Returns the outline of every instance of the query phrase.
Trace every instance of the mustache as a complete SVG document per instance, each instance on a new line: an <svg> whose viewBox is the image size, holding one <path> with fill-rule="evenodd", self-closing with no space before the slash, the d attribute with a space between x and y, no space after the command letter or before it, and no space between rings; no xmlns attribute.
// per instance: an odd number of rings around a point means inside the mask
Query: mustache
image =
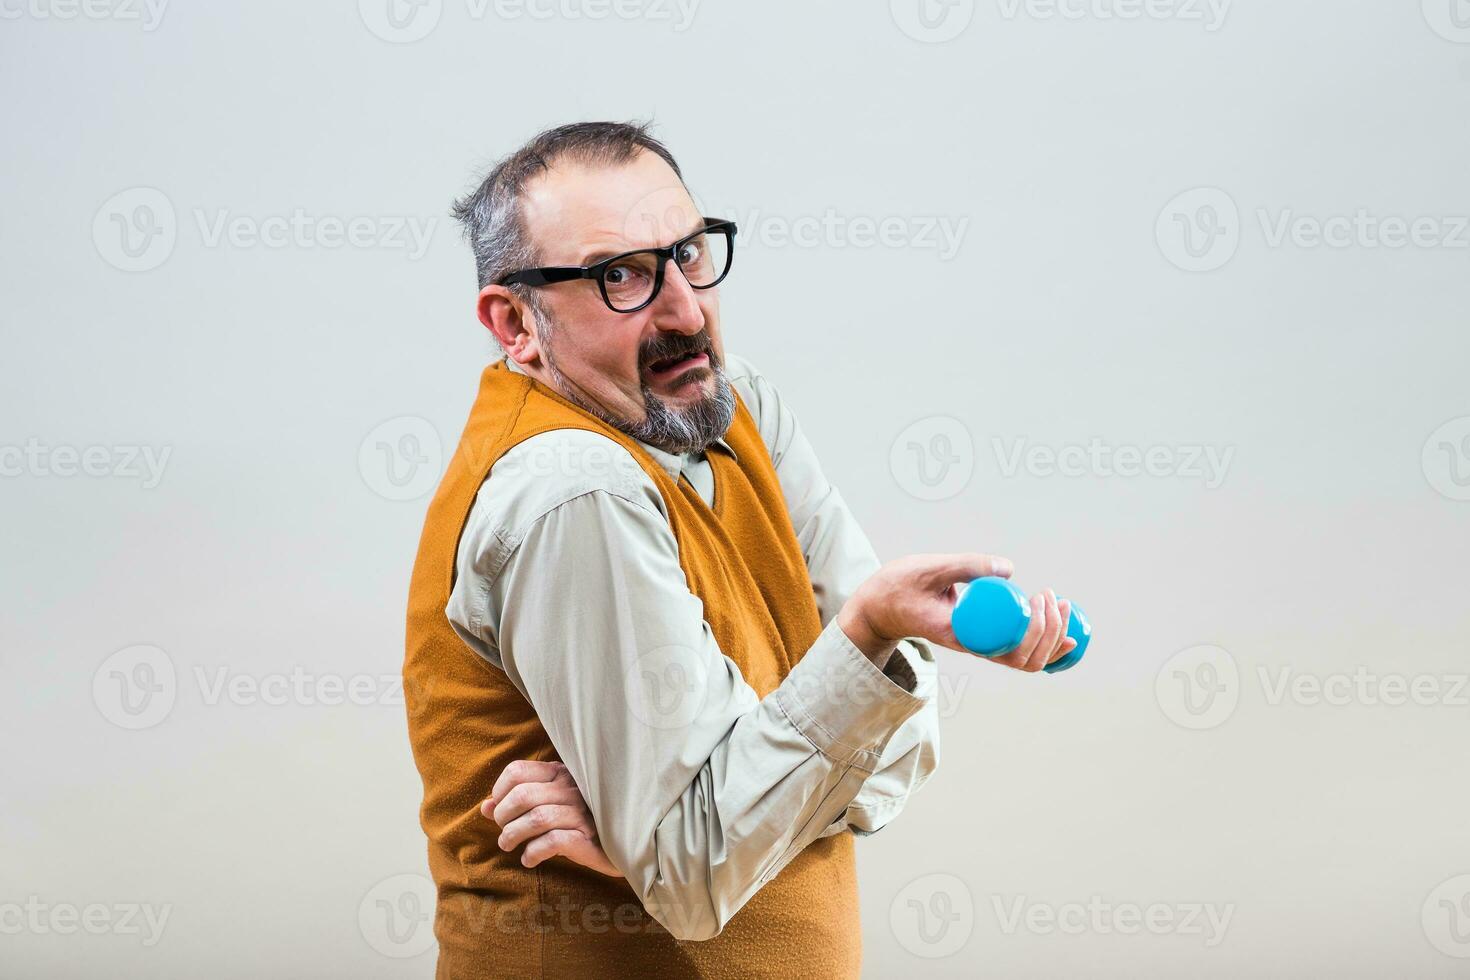
<svg viewBox="0 0 1470 980"><path fill-rule="evenodd" d="M658 362L679 358L680 359L702 353L707 355L712 366L719 366L717 357L708 334L702 330L696 335L671 334L660 334L644 345L640 353L640 367L647 368Z"/></svg>

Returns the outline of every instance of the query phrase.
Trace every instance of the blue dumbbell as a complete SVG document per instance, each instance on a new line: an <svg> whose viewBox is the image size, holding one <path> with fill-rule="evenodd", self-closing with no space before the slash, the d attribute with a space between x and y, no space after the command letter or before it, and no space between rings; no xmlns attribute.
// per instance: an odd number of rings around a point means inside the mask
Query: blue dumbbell
<svg viewBox="0 0 1470 980"><path fill-rule="evenodd" d="M956 637L966 649L985 657L997 657L1014 650L1022 641L1031 621L1030 604L1022 591L1005 578L989 576L972 581L952 611L951 624ZM1073 666L1083 658L1091 637L1091 627L1083 611L1074 604L1071 609L1067 633L1076 643L1076 647L1062 658L1044 668L1047 673L1060 672Z"/></svg>

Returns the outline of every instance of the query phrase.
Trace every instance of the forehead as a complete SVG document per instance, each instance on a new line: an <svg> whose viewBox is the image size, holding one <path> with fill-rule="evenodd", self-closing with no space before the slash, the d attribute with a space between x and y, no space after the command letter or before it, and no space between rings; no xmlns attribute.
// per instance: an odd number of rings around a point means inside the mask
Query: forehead
<svg viewBox="0 0 1470 980"><path fill-rule="evenodd" d="M697 228L701 219L695 204L675 172L658 156L645 150L627 163L596 167L562 160L526 184L522 199L522 213L528 233L537 244L545 264L581 264L585 256L600 252L609 254L632 249L665 245Z"/></svg>

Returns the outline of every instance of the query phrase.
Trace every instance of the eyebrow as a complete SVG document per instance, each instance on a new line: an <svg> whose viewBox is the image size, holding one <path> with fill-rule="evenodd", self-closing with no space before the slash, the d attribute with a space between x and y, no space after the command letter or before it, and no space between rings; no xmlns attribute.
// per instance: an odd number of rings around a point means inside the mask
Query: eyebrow
<svg viewBox="0 0 1470 980"><path fill-rule="evenodd" d="M594 265L605 259L633 252L646 251L650 248L637 248L599 249L590 253L583 255L578 264L584 267ZM698 226L675 239L675 241L680 241L704 230L712 223L707 219L701 218Z"/></svg>

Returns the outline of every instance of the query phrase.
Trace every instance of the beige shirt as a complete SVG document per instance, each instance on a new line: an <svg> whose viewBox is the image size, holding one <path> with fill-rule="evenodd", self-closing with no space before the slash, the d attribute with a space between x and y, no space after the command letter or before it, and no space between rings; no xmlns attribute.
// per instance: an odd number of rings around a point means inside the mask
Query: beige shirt
<svg viewBox="0 0 1470 980"><path fill-rule="evenodd" d="M458 548L456 581L446 613L459 636L525 694L587 802L606 852L653 915L683 939L713 937L746 901L811 841L845 830L870 835L893 818L938 765L936 666L927 643L905 639L881 672L851 643L834 619L845 600L879 565L874 551L772 385L742 358L730 356L724 370L753 416L771 457L807 567L824 629L787 678L762 700L716 642L678 563L678 547L658 488L627 451L602 434L567 428L527 438L497 461L477 496ZM709 505L714 494L712 468L703 453L675 455L643 446L673 480L685 479ZM722 439L708 451L734 453Z"/></svg>

